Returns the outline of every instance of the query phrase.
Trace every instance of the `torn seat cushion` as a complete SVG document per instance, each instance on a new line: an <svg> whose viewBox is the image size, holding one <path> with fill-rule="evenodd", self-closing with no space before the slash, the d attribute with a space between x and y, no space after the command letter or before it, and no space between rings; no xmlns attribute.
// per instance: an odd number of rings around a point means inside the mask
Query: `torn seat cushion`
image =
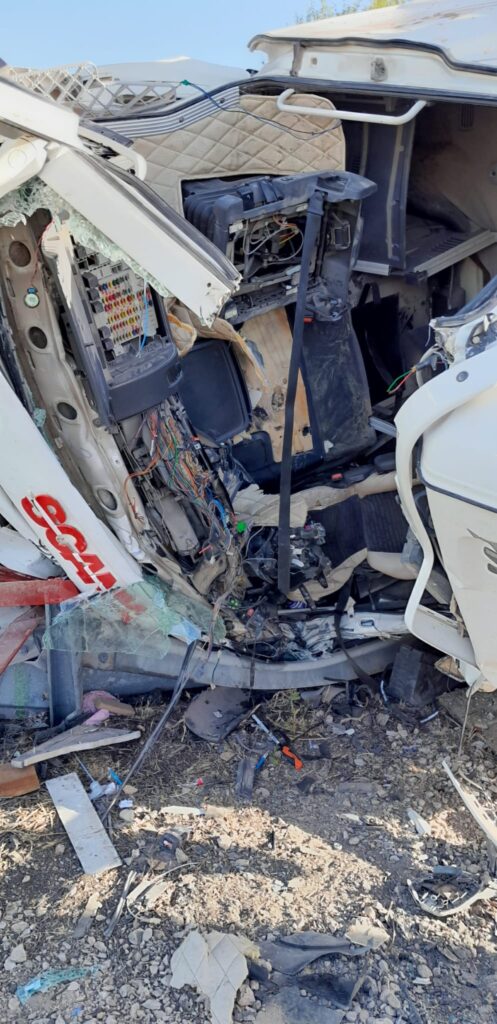
<svg viewBox="0 0 497 1024"><path fill-rule="evenodd" d="M147 159L147 181L161 197L179 212L183 212L181 183L187 180L257 174L287 175L318 171L337 171L345 168L345 140L340 122L278 111L275 97L260 95L240 96L239 109L213 110L212 115L178 130L158 135L148 135L135 140L135 149ZM335 109L328 99L311 94L294 94L288 102L313 107Z"/></svg>

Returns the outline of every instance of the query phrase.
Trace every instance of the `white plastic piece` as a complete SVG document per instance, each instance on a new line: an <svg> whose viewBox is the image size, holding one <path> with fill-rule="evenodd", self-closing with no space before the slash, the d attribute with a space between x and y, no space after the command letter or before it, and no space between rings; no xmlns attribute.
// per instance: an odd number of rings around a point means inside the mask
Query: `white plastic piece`
<svg viewBox="0 0 497 1024"><path fill-rule="evenodd" d="M431 833L431 827L427 821L416 811L412 808L408 808L407 813L409 819L419 836L429 836Z"/></svg>
<svg viewBox="0 0 497 1024"><path fill-rule="evenodd" d="M0 374L0 434L4 440L0 464L0 484L23 519L80 590L89 594L109 589L115 585L127 586L142 579L140 569L118 541L98 518L73 484L5 378Z"/></svg>
<svg viewBox="0 0 497 1024"><path fill-rule="evenodd" d="M47 143L39 138L28 139L20 138L4 142L0 149L0 197L19 187L28 180L39 173L47 158Z"/></svg>
<svg viewBox="0 0 497 1024"><path fill-rule="evenodd" d="M310 107L298 104L290 104L285 102L295 93L295 89L290 88L283 91L277 99L277 106L280 111L291 113L335 120L355 121L356 122L397 126L405 124L414 119L426 106L426 101L418 100L405 112L399 115L378 114L367 112Z"/></svg>
<svg viewBox="0 0 497 1024"><path fill-rule="evenodd" d="M120 866L122 862L95 810L76 773L70 773L66 775L47 780L46 785L61 821L64 827L86 874L94 875Z"/></svg>
<svg viewBox="0 0 497 1024"><path fill-rule="evenodd" d="M22 131L26 131L39 138L53 140L82 150L83 144L78 134L79 118L71 111L60 108L52 101L35 95L13 84L4 76L0 76L0 120Z"/></svg>

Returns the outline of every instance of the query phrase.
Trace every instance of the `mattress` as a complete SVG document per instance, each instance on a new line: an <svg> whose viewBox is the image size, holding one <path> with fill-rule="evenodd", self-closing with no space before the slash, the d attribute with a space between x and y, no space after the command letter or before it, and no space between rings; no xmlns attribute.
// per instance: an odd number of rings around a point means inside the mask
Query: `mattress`
<svg viewBox="0 0 497 1024"><path fill-rule="evenodd" d="M286 175L310 172L343 170L345 166L345 143L341 122L278 111L275 97L263 95L243 95L236 108L222 109L204 103L205 117L176 129L135 137L134 148L147 159L147 180L157 193L178 212L183 213L181 183L186 180L262 174ZM290 103L334 110L333 104L328 99L311 94L293 94Z"/></svg>

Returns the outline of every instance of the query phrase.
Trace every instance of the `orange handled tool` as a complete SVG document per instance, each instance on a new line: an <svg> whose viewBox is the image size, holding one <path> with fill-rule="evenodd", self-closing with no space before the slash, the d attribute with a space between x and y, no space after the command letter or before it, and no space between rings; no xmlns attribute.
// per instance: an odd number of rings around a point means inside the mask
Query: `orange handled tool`
<svg viewBox="0 0 497 1024"><path fill-rule="evenodd" d="M288 745L288 737L283 733L279 739L269 728L254 712L251 716L256 725L265 732L276 747L280 749L283 756L287 759L291 761L294 766L295 770L300 771L303 767L303 763L300 759L291 749Z"/></svg>

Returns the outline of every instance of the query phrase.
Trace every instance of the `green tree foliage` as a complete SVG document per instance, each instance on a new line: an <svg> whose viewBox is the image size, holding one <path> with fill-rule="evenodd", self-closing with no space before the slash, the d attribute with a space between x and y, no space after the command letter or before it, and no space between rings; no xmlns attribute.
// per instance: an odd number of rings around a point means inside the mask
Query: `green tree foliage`
<svg viewBox="0 0 497 1024"><path fill-rule="evenodd" d="M329 3L324 0L310 0L305 15L296 15L296 23L302 23L354 13L366 10L376 9L398 5L401 0L368 0L364 3L359 0L355 2L346 2L342 5L338 4Z"/></svg>

